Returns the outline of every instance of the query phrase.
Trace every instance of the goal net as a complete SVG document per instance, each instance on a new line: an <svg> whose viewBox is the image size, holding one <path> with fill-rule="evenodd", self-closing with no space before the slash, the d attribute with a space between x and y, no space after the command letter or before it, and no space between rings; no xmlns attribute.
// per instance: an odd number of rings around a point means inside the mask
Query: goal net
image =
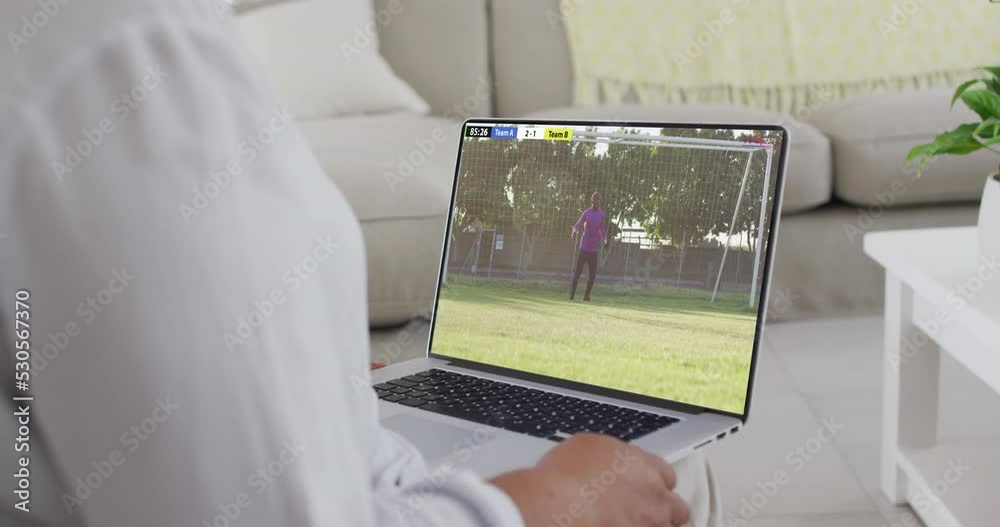
<svg viewBox="0 0 1000 527"><path fill-rule="evenodd" d="M663 129L659 136L621 128L576 130L570 141L467 139L463 147L448 261L448 273L528 280L566 280L574 268L581 239L573 236L573 226L591 203L591 194L599 191L609 243L598 255L598 283L626 283L643 287L653 284L704 290L711 299L720 291L747 295L747 304L755 305L762 273L762 233L767 233L775 179L771 173L773 146L763 139L730 130L702 129Z"/></svg>

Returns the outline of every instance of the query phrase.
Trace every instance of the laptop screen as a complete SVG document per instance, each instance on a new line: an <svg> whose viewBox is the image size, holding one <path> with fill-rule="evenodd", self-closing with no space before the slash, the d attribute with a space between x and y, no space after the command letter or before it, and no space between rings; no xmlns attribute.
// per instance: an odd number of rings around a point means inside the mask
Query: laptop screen
<svg viewBox="0 0 1000 527"><path fill-rule="evenodd" d="M464 127L444 262L432 331L431 354L652 398L680 402L736 414L744 414L758 330L758 314L766 272L785 133L778 127L709 127L571 122L469 122Z"/></svg>

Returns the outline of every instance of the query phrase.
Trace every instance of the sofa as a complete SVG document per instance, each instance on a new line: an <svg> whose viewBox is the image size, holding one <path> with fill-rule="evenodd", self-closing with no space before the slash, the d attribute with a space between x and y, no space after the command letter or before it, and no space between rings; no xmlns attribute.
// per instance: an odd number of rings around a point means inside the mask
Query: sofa
<svg viewBox="0 0 1000 527"><path fill-rule="evenodd" d="M324 167L344 193L361 221L368 251L369 314L372 326L390 326L428 315L434 294L461 121L469 117L550 117L582 119L781 124L791 130L790 155L771 291L770 317L777 319L865 313L881 308L883 277L878 266L862 254L862 234L879 230L974 224L985 177L993 167L988 156L946 157L933 161L919 179L914 165L902 162L910 147L972 117L968 112L948 109L950 90L944 89L856 97L797 110L790 116L734 105L679 104L652 106L632 104L586 107L572 107L572 63L557 0L375 0L380 52L392 67L431 106L429 116L403 112L299 121L302 129Z"/></svg>

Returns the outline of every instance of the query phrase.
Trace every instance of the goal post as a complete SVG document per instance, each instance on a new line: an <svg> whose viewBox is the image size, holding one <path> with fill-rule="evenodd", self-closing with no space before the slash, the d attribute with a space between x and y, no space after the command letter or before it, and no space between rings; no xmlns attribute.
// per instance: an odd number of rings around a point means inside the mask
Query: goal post
<svg viewBox="0 0 1000 527"><path fill-rule="evenodd" d="M728 241L731 240L744 195L748 178L753 154L751 152L747 157L746 167L745 168L732 218L727 236L727 242L724 247L718 273L716 277L715 284L712 292L711 301L714 303L716 299L727 257L731 243ZM752 304L752 293L751 295L751 306ZM755 275L753 279L757 279Z"/></svg>
<svg viewBox="0 0 1000 527"><path fill-rule="evenodd" d="M774 151L772 147L766 150L766 157L760 215L758 226L758 240L756 246L752 277L750 296L748 305L753 308L756 297L758 285L760 281L760 269L763 247L767 240L765 235L764 224L766 220L766 209Z"/></svg>

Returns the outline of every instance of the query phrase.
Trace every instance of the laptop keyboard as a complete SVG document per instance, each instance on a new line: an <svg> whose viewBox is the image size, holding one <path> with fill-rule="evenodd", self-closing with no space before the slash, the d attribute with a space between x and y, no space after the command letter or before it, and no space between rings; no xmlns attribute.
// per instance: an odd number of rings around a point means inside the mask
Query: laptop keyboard
<svg viewBox="0 0 1000 527"><path fill-rule="evenodd" d="M632 441L678 421L674 418L506 383L438 369L426 371L373 386L379 399L473 422L556 441L560 441L577 432L594 432L613 436L625 441Z"/></svg>

